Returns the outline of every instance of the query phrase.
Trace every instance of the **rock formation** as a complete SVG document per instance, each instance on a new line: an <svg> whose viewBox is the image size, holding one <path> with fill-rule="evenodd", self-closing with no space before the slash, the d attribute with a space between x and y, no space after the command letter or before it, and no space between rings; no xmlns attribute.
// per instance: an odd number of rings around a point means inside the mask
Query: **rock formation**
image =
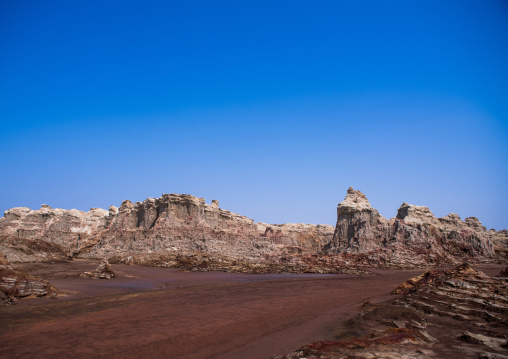
<svg viewBox="0 0 508 359"><path fill-rule="evenodd" d="M11 264L8 261L2 253L0 253L0 300L5 304L12 304L15 298L19 298L33 295L40 297L50 294L56 297L57 291L49 282L34 277L22 271L18 270Z"/></svg>
<svg viewBox="0 0 508 359"><path fill-rule="evenodd" d="M94 271L88 272L83 273L83 277L97 279L110 279L115 277L115 274L110 264L106 258L104 258L99 265Z"/></svg>
<svg viewBox="0 0 508 359"><path fill-rule="evenodd" d="M457 214L450 214L442 218L436 218L427 207L403 203L398 210L397 216L389 220L383 217L372 207L364 194L355 190L351 186L348 190L345 200L339 203L337 209L337 223L332 241L324 248L324 252L336 254L347 253L355 255L364 254L360 258L371 257L371 263L380 262L398 263L417 262L422 260L426 263L455 263L461 260L483 260L494 257L494 246L491 240L491 236L475 217L466 218L463 222Z"/></svg>
<svg viewBox="0 0 508 359"><path fill-rule="evenodd" d="M110 258L110 262L114 264L141 265L146 266L157 267L176 268L187 271L216 271L240 273L308 273L331 274L373 274L370 271L356 268L351 268L340 263L333 263L321 260L317 260L313 255L287 255L274 258L274 260L252 261L239 258L233 258L220 255L200 252L187 253L157 252L158 253L143 254L124 256L115 256Z"/></svg>
<svg viewBox="0 0 508 359"><path fill-rule="evenodd" d="M402 204L395 218L388 220L372 207L364 194L349 187L346 197L337 207L337 223L335 227L329 225L256 223L251 219L220 208L217 200L208 205L204 199L184 194L165 194L158 198L149 198L142 202L124 201L119 208L111 206L108 211L94 207L89 211L54 209L46 205L36 211L24 207L7 210L0 220L0 248L11 262L43 261L48 262L73 258L116 258L123 263L132 255L140 262L147 262L138 256L153 256L170 257L174 254L206 253L254 263L284 263L309 268L360 266L409 267L455 263L464 260L477 261L492 260L505 254L496 249L490 239L500 232L487 231L476 218L470 217L463 221L455 213L436 219L427 207Z"/></svg>
<svg viewBox="0 0 508 359"><path fill-rule="evenodd" d="M127 200L123 202L119 208L111 206L108 211L94 208L87 212L72 210L53 209L44 205L38 210L31 210L27 208L14 208L6 211L4 217L0 219L0 248L13 262L36 261L52 261L69 257L99 258L123 255L177 252L204 252L215 253L230 257L257 261L286 253L314 253L331 240L334 228L329 225L295 224L273 225L262 223L256 223L251 219L220 208L218 201L214 200L208 205L204 199L189 195L165 194L158 198L149 198L142 202L133 203ZM51 250L44 250L51 245Z"/></svg>
<svg viewBox="0 0 508 359"><path fill-rule="evenodd" d="M508 261L508 230L504 230L496 231L492 228L489 233L494 244L494 250L498 259L501 261Z"/></svg>
<svg viewBox="0 0 508 359"><path fill-rule="evenodd" d="M350 187L344 200L340 202L337 208L337 222L332 242L331 241L325 250L333 252L342 252L346 251L355 253L364 252L374 249L380 246L385 238L390 235L389 230L388 221L380 215L378 211L372 208L366 196L362 193Z"/></svg>

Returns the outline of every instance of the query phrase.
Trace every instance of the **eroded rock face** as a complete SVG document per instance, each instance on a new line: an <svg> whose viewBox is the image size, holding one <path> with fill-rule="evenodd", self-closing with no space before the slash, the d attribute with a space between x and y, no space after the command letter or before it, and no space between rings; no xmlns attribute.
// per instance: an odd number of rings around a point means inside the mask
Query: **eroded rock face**
<svg viewBox="0 0 508 359"><path fill-rule="evenodd" d="M285 224L280 226L256 223L250 218L219 208L219 203L214 199L211 204L206 204L204 199L188 195L168 194L156 199L152 198L133 204L129 201L124 201L117 212L111 208L107 226L94 247L87 248L86 253L93 256L107 256L127 254L182 251L192 251L216 253L235 258L259 258L265 255L284 252L287 247L292 251L302 252L314 249L330 241L333 227L324 225Z"/></svg>
<svg viewBox="0 0 508 359"><path fill-rule="evenodd" d="M388 221L380 215L378 211L373 208L364 194L350 187L344 200L338 204L337 211L337 222L332 241L326 248L326 252L352 252L354 253L365 252L379 247L389 231Z"/></svg>
<svg viewBox="0 0 508 359"><path fill-rule="evenodd" d="M34 277L22 271L16 269L5 257L2 252L0 255L0 300L5 304L12 304L15 298L27 297L32 295L40 297L50 294L56 297L58 292L49 282Z"/></svg>
<svg viewBox="0 0 508 359"><path fill-rule="evenodd" d="M277 239L280 243L286 243L285 252L296 254L299 254L303 252L317 252L325 245L329 243L333 235L335 229L332 225L318 224L318 225L298 223L274 224L268 224L260 222L256 224L256 228L259 234L264 238Z"/></svg>
<svg viewBox="0 0 508 359"><path fill-rule="evenodd" d="M15 208L8 210L4 213L4 217L0 223L0 230L3 235L9 235L29 239L51 239L48 241L67 245L70 238L78 243L81 240L85 240L107 226L108 212L99 208L93 208L86 212L75 210L54 209L46 205L42 205L39 210L31 210L25 207Z"/></svg>
<svg viewBox="0 0 508 359"><path fill-rule="evenodd" d="M358 258L364 261L366 257L372 257L371 262L385 262L402 264L421 261L428 264L451 263L466 259L475 260L494 258L494 246L487 231L475 217L468 218L463 222L457 214L450 214L442 218L436 218L427 207L403 203L398 210L397 217L388 220L381 216L377 210L373 209L364 194L349 187L345 200L339 203L337 210L338 218L332 242L324 248L325 253L335 253L366 254Z"/></svg>
<svg viewBox="0 0 508 359"><path fill-rule="evenodd" d="M507 253L494 246L490 238L494 238L493 232L486 230L476 218L471 217L463 221L455 213L437 219L427 207L402 203L396 217L388 220L372 207L364 194L350 187L344 200L337 206L337 226L304 224L277 224L256 223L251 219L220 208L217 200L208 205L204 199L184 194L165 194L158 198L149 198L142 202L124 201L119 207L111 206L108 211L96 208L87 211L53 209L46 205L35 211L24 207L9 209L0 220L0 248L11 262L43 261L48 262L75 257L88 258L110 258L114 256L125 258L131 255L143 255L175 253L207 253L254 262L306 264L319 267L323 264L344 268L348 266L365 267L369 266L402 268L452 264L464 260L475 261L492 260L496 254L498 259Z"/></svg>
<svg viewBox="0 0 508 359"><path fill-rule="evenodd" d="M489 232L489 233L494 244L494 248L497 258L502 261L508 261L508 230L504 230L496 231L492 229Z"/></svg>
<svg viewBox="0 0 508 359"><path fill-rule="evenodd" d="M13 208L6 211L0 221L1 248L11 261L24 261L39 257L35 260L42 260L52 257L50 253L57 253L59 257L71 256L81 248L94 244L98 234L107 227L108 219L108 212L102 209L94 208L87 212L75 210L54 209L44 204L37 210L31 210L25 207ZM15 247L33 247L15 252ZM22 240L28 240L35 243L30 244ZM23 242L17 245L16 241ZM42 247L40 251L37 247Z"/></svg>
<svg viewBox="0 0 508 359"><path fill-rule="evenodd" d="M48 256L46 252L59 252L61 257L69 256L91 258L109 257L119 255L161 253L187 251L217 253L233 258L259 260L265 257L288 253L314 253L331 240L335 228L329 225L295 224L273 225L262 223L256 223L251 219L220 208L218 201L212 200L212 204L206 204L205 199L183 194L165 194L158 198L149 198L142 202L124 201L119 208L111 206L108 211L100 209L92 209L88 212L73 210L52 209L47 205L36 211L25 208L14 208L6 211L4 217L0 219L0 247L12 261L53 261L55 256ZM58 250L45 251L39 248L46 245L57 246Z"/></svg>

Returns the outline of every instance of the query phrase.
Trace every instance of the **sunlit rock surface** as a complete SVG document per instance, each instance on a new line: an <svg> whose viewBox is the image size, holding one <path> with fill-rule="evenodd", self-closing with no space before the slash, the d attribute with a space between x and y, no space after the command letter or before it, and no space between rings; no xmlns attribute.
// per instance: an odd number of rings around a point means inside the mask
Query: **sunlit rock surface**
<svg viewBox="0 0 508 359"><path fill-rule="evenodd" d="M55 209L45 206L38 210L31 210L27 208L14 208L6 211L4 217L0 219L0 247L12 261L50 261L56 258L76 257L98 258L132 254L169 253L184 251L217 253L229 257L256 260L286 254L315 253L330 241L333 235L334 227L330 225L296 224L273 225L262 223L256 223L250 218L219 208L219 201L213 200L211 204L205 203L205 199L183 194L165 194L158 198L149 198L142 202L133 203L127 200L123 202L119 208L111 206L108 211L95 208L87 212L72 210Z"/></svg>
<svg viewBox="0 0 508 359"><path fill-rule="evenodd" d="M115 277L115 274L109 262L105 257L94 271L86 272L81 277L96 279L111 279Z"/></svg>
<svg viewBox="0 0 508 359"><path fill-rule="evenodd" d="M349 254L352 261L361 262L365 264L386 263L409 265L417 263L425 264L454 263L464 260L479 261L495 258L494 245L491 239L493 235L485 230L477 218L473 217L467 218L463 222L457 214L450 214L442 218L436 218L427 207L403 203L398 210L397 216L389 220L383 217L372 207L364 194L350 187L347 192L346 198L337 205L337 222L332 241L324 249L325 253L342 254Z"/></svg>
<svg viewBox="0 0 508 359"><path fill-rule="evenodd" d="M108 210L93 208L88 211L53 209L45 204L38 211L23 207L8 209L0 220L0 248L10 262L49 262L74 258L112 258L123 263L131 256L135 256L137 262L147 263L152 260L143 260L140 256L163 258L181 254L205 253L253 263L281 263L298 266L304 270L317 270L355 267L377 267L406 268L457 263L464 260L481 261L505 260L502 232L487 231L475 217L463 221L455 213L437 219L427 207L402 203L396 217L388 220L372 207L365 195L351 187L347 192L345 199L337 205L337 226L306 224L265 224L221 208L215 199L209 205L204 199L185 194L165 194L158 198L149 198L142 202L124 201L119 207L111 206ZM498 238L495 246L491 238Z"/></svg>

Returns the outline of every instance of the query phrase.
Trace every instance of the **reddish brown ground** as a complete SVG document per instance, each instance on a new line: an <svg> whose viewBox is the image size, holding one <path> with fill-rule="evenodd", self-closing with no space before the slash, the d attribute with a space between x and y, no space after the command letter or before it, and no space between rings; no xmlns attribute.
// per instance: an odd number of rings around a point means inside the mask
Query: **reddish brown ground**
<svg viewBox="0 0 508 359"><path fill-rule="evenodd" d="M328 276L306 275L253 275L204 272L200 273L184 273L168 269L113 265L118 277L109 281L74 278L63 278L62 273L77 273L94 268L98 263L75 261L68 264L55 264L50 268L32 268L36 275L44 273L51 283L69 295L56 300L46 299L26 299L16 306L0 307L0 358L7 358L174 358L259 359L290 352L306 343L331 337L336 324L347 317L356 314L358 306L366 300L378 302L388 299L390 291L404 281L422 272L421 270L401 271L376 270L374 275L354 276L338 275ZM490 274L498 274L500 266L479 268Z"/></svg>

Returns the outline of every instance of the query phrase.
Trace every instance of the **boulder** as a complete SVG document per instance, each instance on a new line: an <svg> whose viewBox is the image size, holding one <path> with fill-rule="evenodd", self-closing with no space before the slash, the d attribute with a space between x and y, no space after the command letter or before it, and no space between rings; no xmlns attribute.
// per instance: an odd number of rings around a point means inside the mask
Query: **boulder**
<svg viewBox="0 0 508 359"><path fill-rule="evenodd" d="M99 265L94 271L90 272L84 272L83 277L91 278L96 279L110 279L115 277L115 273L114 273L110 264L106 258L104 258Z"/></svg>

